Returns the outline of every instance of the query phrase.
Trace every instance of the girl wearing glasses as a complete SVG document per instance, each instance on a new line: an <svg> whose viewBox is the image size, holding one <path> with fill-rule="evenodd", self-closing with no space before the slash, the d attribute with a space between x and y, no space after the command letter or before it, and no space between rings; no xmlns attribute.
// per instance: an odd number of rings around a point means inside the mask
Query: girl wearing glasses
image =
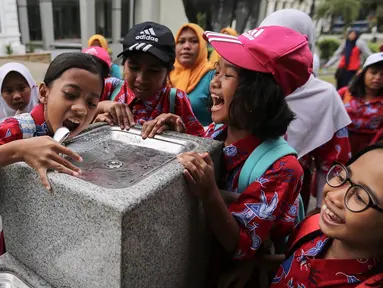
<svg viewBox="0 0 383 288"><path fill-rule="evenodd" d="M377 144L366 148L349 161L347 166L335 163L328 173L324 190L324 199L320 214L307 218L293 234L292 248L287 254L287 258L279 268L273 281L272 287L383 287L383 177L383 144ZM315 220L316 229L308 229L308 222ZM309 234L301 232L310 230Z"/></svg>

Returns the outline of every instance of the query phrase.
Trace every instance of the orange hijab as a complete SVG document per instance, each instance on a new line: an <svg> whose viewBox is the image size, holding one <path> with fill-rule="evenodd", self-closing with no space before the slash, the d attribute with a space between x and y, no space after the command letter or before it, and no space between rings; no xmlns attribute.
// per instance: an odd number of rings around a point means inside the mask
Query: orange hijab
<svg viewBox="0 0 383 288"><path fill-rule="evenodd" d="M219 61L220 55L215 51L217 50L213 50L210 55L209 62L215 65L215 63ZM226 33L233 36L238 36L238 34L236 30L229 27L228 27L221 29L220 33Z"/></svg>
<svg viewBox="0 0 383 288"><path fill-rule="evenodd" d="M107 52L108 50L108 43L105 37L99 34L94 34L96 35L91 36L88 41L88 47L93 46L92 43L96 40L98 40L100 43L102 48L104 48Z"/></svg>
<svg viewBox="0 0 383 288"><path fill-rule="evenodd" d="M191 28L196 34L198 38L199 42L199 53L193 68L189 69L182 66L176 59L175 64L175 68L170 74L170 78L173 86L188 93L194 90L194 89L199 83L202 77L209 71L214 69L214 66L208 62L207 55L208 55L207 48L207 44L203 37L203 29L196 24L189 23L182 26L178 31L175 38L177 44L181 32L186 28Z"/></svg>

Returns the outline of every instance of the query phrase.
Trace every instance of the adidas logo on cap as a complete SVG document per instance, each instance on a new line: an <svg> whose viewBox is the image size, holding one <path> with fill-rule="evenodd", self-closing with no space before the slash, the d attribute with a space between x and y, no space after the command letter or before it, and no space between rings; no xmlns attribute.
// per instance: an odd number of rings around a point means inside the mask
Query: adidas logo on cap
<svg viewBox="0 0 383 288"><path fill-rule="evenodd" d="M157 42L159 41L153 29L154 28L148 28L150 29L146 29L140 32L140 35L138 35L134 38L137 40L145 40Z"/></svg>

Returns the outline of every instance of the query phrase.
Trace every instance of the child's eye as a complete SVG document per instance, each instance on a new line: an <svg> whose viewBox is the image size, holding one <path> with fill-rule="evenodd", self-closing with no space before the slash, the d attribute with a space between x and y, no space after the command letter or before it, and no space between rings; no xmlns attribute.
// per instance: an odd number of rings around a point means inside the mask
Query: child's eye
<svg viewBox="0 0 383 288"><path fill-rule="evenodd" d="M232 75L228 74L224 74L224 77L228 78L235 77Z"/></svg>
<svg viewBox="0 0 383 288"><path fill-rule="evenodd" d="M69 93L64 92L65 96L68 100L73 100L77 98L77 96Z"/></svg>
<svg viewBox="0 0 383 288"><path fill-rule="evenodd" d="M98 106L97 105L97 104L90 101L91 102L88 102L89 107L93 108Z"/></svg>
<svg viewBox="0 0 383 288"><path fill-rule="evenodd" d="M25 86L18 86L18 91L23 91L28 87Z"/></svg>
<svg viewBox="0 0 383 288"><path fill-rule="evenodd" d="M138 66L134 66L130 65L128 66L131 71L139 71L139 67Z"/></svg>
<svg viewBox="0 0 383 288"><path fill-rule="evenodd" d="M11 94L13 93L13 89L4 89L2 92L4 93Z"/></svg>

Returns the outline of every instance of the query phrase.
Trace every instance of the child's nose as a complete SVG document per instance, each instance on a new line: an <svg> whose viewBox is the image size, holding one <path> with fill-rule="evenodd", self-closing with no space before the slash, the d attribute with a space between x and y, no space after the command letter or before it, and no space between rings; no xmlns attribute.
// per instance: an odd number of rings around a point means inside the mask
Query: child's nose
<svg viewBox="0 0 383 288"><path fill-rule="evenodd" d="M13 100L15 101L19 101L22 97L21 98L21 93L17 92L15 92L13 96Z"/></svg>
<svg viewBox="0 0 383 288"><path fill-rule="evenodd" d="M87 113L86 105L82 103L77 103L72 106L72 109L76 114L81 115L86 115Z"/></svg>
<svg viewBox="0 0 383 288"><path fill-rule="evenodd" d="M344 199L347 188L343 187L340 187L333 191L331 191L326 194L326 199L331 202L336 206L341 209L343 208Z"/></svg>

